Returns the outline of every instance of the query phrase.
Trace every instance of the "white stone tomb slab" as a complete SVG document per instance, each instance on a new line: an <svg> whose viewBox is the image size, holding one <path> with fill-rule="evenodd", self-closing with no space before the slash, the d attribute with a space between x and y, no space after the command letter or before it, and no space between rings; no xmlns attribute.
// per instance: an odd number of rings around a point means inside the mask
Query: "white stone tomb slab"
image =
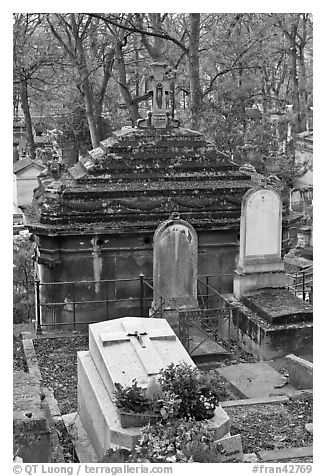
<svg viewBox="0 0 326 476"><path fill-rule="evenodd" d="M194 365L193 361L165 319L129 317L89 325L89 351L96 367L108 391L114 390L114 384L119 383L124 386L131 384L132 380L136 379L139 385L146 389L150 377L158 374L162 368L166 367L172 363L179 363L184 362L190 365Z"/></svg>
<svg viewBox="0 0 326 476"><path fill-rule="evenodd" d="M141 428L122 428L118 411L114 403L113 394L116 382L124 386L131 384L133 379L137 380L138 384L146 388L151 377L158 374L161 369L166 367L172 363L178 364L183 362L195 367L194 363L165 319L129 317L118 319L93 324L89 326L89 351L78 352L77 358L78 378L78 388L77 386L79 414L82 424L99 459L101 459L107 449L116 445L127 448L133 448L139 438ZM229 431L230 425L228 417L222 408L218 406L215 417L207 424L217 439L224 437Z"/></svg>

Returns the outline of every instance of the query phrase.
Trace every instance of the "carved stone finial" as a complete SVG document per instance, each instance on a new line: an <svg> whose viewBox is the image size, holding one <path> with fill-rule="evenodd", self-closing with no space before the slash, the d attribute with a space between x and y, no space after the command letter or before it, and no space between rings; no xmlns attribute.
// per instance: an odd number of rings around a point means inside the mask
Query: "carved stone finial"
<svg viewBox="0 0 326 476"><path fill-rule="evenodd" d="M179 220L180 218L180 213L178 212L174 212L170 215L169 220Z"/></svg>
<svg viewBox="0 0 326 476"><path fill-rule="evenodd" d="M167 64L156 62L151 65L152 69L152 73L150 77L144 81L143 85L144 89L144 93L151 93L152 101L152 107L151 112L148 112L146 119L141 119L137 121L137 126L141 128L151 127L155 129L163 129L169 126L174 127L178 127L180 122L171 118L170 110L172 109L171 99L174 89L174 75L167 68Z"/></svg>

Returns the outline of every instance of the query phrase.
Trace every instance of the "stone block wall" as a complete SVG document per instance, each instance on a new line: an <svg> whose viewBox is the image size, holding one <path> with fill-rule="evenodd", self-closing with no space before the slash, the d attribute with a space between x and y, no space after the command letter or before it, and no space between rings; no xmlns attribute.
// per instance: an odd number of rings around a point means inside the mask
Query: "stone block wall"
<svg viewBox="0 0 326 476"><path fill-rule="evenodd" d="M24 463L47 463L51 461L51 443L49 426L44 411L41 407L41 391L39 383L34 377L29 374L20 371L14 373L13 420L13 454L22 458Z"/></svg>

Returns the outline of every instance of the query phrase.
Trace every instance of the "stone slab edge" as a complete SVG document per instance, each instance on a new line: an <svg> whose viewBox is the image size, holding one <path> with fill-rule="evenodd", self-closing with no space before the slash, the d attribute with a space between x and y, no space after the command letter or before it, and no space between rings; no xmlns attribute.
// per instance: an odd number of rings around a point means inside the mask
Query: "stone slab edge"
<svg viewBox="0 0 326 476"><path fill-rule="evenodd" d="M70 439L73 441L75 452L80 463L98 463L98 459L95 451L90 441L79 416L76 412L69 414L65 415L62 417L65 423Z"/></svg>
<svg viewBox="0 0 326 476"><path fill-rule="evenodd" d="M50 411L50 416L53 422L49 422L52 430L56 429L52 427L58 424L57 423L61 421L64 426L65 424L60 411L56 400L54 397L53 393L48 390L49 389L43 387L43 379L40 371L36 354L35 349L33 343L33 335L28 332L21 333L22 339L23 349L28 372L36 378L39 382L41 386L42 391L45 397L45 403ZM65 462L61 445L59 441L57 431L51 431L51 437L56 448L58 456L59 462Z"/></svg>
<svg viewBox="0 0 326 476"><path fill-rule="evenodd" d="M305 447L285 448L277 450L261 451L257 453L260 459L265 462L271 461L280 460L284 461L288 459L306 457L313 457L313 446L307 446Z"/></svg>
<svg viewBox="0 0 326 476"><path fill-rule="evenodd" d="M32 334L24 331L21 335L26 364L28 369L28 372L38 380L41 384L43 380L38 364L37 358L32 338Z"/></svg>
<svg viewBox="0 0 326 476"><path fill-rule="evenodd" d="M224 401L220 402L220 406L223 408L227 408L239 406L261 405L268 404L284 404L289 402L289 397L285 396L275 396L275 397L253 398L249 398L237 400L232 400Z"/></svg>

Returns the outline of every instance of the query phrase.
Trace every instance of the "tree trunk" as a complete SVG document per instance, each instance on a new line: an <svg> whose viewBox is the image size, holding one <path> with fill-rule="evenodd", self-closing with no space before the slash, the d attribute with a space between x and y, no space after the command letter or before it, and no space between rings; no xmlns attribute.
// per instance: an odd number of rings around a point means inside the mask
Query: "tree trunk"
<svg viewBox="0 0 326 476"><path fill-rule="evenodd" d="M133 124L135 124L140 117L138 109L138 104L132 101L132 97L129 90L127 85L127 81L125 65L124 57L123 55L121 41L117 40L116 50L116 54L118 73L118 81L120 93L124 103L126 106Z"/></svg>
<svg viewBox="0 0 326 476"><path fill-rule="evenodd" d="M94 96L93 92L92 87L89 80L89 73L86 64L86 60L82 44L80 38L76 38L76 48L78 53L79 71L82 81L81 85L81 89L84 101L86 114L87 119L89 127L92 145L93 148L97 148L99 145L99 136L96 118L95 114L94 101Z"/></svg>
<svg viewBox="0 0 326 476"><path fill-rule="evenodd" d="M190 13L189 16L190 25L189 38L189 71L190 95L191 128L198 129L200 124L201 103L202 99L200 86L199 65L199 48L200 26L200 13Z"/></svg>
<svg viewBox="0 0 326 476"><path fill-rule="evenodd" d="M292 24L290 29L290 33L288 37L289 43L290 74L292 88L291 89L291 98L293 106L294 118L294 133L296 134L299 130L300 104L299 88L298 75L297 60L296 41L296 36L297 34L299 17L296 14L296 17Z"/></svg>
<svg viewBox="0 0 326 476"><path fill-rule="evenodd" d="M33 127L31 118L28 98L28 94L27 81L23 79L21 81L21 104L25 119L26 135L28 156L29 156L31 160L35 160L35 146L33 132Z"/></svg>
<svg viewBox="0 0 326 476"><path fill-rule="evenodd" d="M300 110L301 108L300 127L300 131L306 130L308 125L308 102L307 79L306 72L305 53L305 49L307 42L308 14L303 14L299 16L302 21L302 27L299 38L298 47L298 62L299 84Z"/></svg>

